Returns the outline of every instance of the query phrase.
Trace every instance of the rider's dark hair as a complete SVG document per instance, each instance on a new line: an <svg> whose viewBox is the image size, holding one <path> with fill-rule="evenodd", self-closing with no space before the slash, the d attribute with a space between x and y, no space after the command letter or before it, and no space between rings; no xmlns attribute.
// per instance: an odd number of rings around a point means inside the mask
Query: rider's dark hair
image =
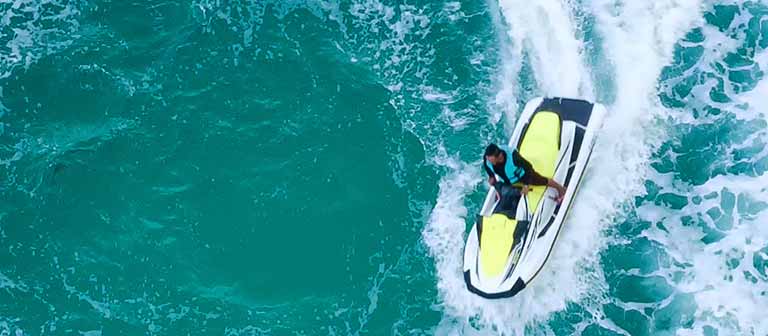
<svg viewBox="0 0 768 336"><path fill-rule="evenodd" d="M490 144L486 147L484 157L489 156L494 156L498 155L501 151L501 150L497 145L492 143L493 144Z"/></svg>

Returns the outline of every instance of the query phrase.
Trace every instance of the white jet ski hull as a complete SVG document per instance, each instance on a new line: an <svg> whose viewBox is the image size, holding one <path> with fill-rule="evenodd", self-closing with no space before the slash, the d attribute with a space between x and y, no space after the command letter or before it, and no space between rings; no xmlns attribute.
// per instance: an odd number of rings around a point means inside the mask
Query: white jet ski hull
<svg viewBox="0 0 768 336"><path fill-rule="evenodd" d="M590 158L597 133L601 127L606 111L602 105L581 100L561 98L545 98L539 97L528 102L521 115L510 140L509 147L519 149L524 136L535 133L527 130L535 116L542 112L553 112L560 117L559 146L551 156L557 155L557 160L549 176L564 186L566 191L563 201L559 205L551 198L558 193L552 188L540 187L538 199L528 199L537 196L523 197L515 218L520 221L528 221L525 238L511 249L503 271L491 276L482 270L481 235L483 230L478 230L478 222L472 228L467 238L464 254L464 277L469 291L486 298L501 298L514 296L526 287L539 273L549 258L575 196ZM486 198L479 216L490 216L497 203L496 191L492 188ZM521 152L525 158L530 160L525 154Z"/></svg>

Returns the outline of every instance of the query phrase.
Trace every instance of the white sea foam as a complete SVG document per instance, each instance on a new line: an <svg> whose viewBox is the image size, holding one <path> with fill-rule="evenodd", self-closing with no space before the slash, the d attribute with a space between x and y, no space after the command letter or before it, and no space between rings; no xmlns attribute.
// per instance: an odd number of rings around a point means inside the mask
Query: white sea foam
<svg viewBox="0 0 768 336"><path fill-rule="evenodd" d="M768 278L763 260L768 260L765 250L768 246L768 228L764 225L768 219L768 211L764 210L768 202L768 173L763 173L753 177L745 173L718 174L699 185L690 185L673 179L667 174L654 179L664 191L690 195L688 204L679 211L662 206L644 205L638 211L642 219L663 223L668 232L654 226L643 232L644 236L662 244L665 250L677 263L659 272L680 292L693 294L696 307L692 328L681 330L682 335L701 335L705 327L718 329L720 334L763 335L768 334L768 325L764 318L764 307L768 306ZM713 102L708 94L712 82L704 82L694 89L689 99L699 106L711 106L719 108L726 115L734 117L740 122L768 121L768 105L764 104L768 91L768 79L763 78L751 91L740 94L725 89L731 102ZM726 146L726 154L755 142L764 143L768 140L768 129L763 128L743 137L744 141L733 142L713 139L713 146ZM714 27L708 27L704 30L706 38L702 45L727 45L731 51L743 42L716 31ZM725 54L714 49L706 49L698 63L702 70L713 71L713 64L722 61ZM703 117L695 119L685 119L686 123L701 127L720 122L714 117ZM763 148L741 162L756 162L768 156L768 148ZM768 52L762 51L752 60L764 70L768 64ZM684 217L703 221L708 229L697 226L681 226ZM719 232L720 239L704 239L712 231ZM731 83L726 74L723 78L727 88ZM726 218L726 224L716 224L722 218ZM674 277L675 272L682 272L683 277ZM699 198L697 202L690 202L695 197ZM752 17L748 12L741 15Z"/></svg>
<svg viewBox="0 0 768 336"><path fill-rule="evenodd" d="M455 158L446 159L442 164L451 170L440 180L440 193L424 234L425 240L435 258L438 272L438 286L447 314L439 327L440 333L452 334L485 333L522 334L526 329L564 309L569 302L580 302L600 319L597 304L604 286L596 255L605 243L600 231L621 211L616 207L641 191L651 150L660 139L659 132L649 132L647 127L655 118L666 114L656 95L656 87L661 70L671 59L674 45L701 15L699 1L665 1L649 4L642 2L619 3L599 0L591 2L588 8L596 18L597 31L603 38L602 50L615 68L616 101L606 102L609 112L604 129L600 134L591 165L577 200L552 257L540 276L528 288L512 299L492 301L482 299L467 292L461 274L462 254L466 232L467 209L464 205L464 196L473 191L479 179L475 165L462 162ZM583 42L576 38L571 8L558 1L535 2L502 1L501 6L510 43L503 53L512 58L502 69L507 80L495 98L503 106L515 107L513 95L520 93L517 81L523 55L529 56L540 95L560 95L594 98L591 72L584 65ZM608 329L621 330L609 321L601 319L598 324ZM507 111L507 115L516 115L518 111Z"/></svg>
<svg viewBox="0 0 768 336"><path fill-rule="evenodd" d="M540 92L545 95L556 96L582 97L589 99L594 99L593 88L590 71L585 67L583 53L583 42L576 37L576 26L572 9L569 3L556 0L531 1L519 0L501 0L499 4L507 25L506 31L511 41L510 47L514 49L512 55L521 55L525 53L529 57Z"/></svg>
<svg viewBox="0 0 768 336"><path fill-rule="evenodd" d="M76 5L65 1L39 0L15 1L11 4L7 1L0 3L0 27L4 27L11 32L8 36L0 35L0 39L4 44L0 49L0 79L8 77L18 68L27 68L33 63L43 57L59 51L71 44L77 36L74 34L79 27L78 19L80 12ZM51 23L56 23L54 28L48 27Z"/></svg>

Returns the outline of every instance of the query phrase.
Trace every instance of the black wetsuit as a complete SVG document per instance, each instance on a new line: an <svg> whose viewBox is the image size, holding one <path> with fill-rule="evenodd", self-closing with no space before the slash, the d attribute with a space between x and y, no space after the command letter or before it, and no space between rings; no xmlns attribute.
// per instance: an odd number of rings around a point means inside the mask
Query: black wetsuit
<svg viewBox="0 0 768 336"><path fill-rule="evenodd" d="M519 181L527 185L547 185L548 179L536 172L533 168L531 163L523 158L518 152L517 150L512 150L512 159L515 166L522 167L525 172ZM512 183L505 172L505 168L503 163L498 164L493 166L493 170L501 173L497 174L501 177L503 183L510 184ZM494 176L494 172L486 165L484 159L483 167L488 175L490 177ZM506 151L502 151L502 154L506 159L510 159L507 155Z"/></svg>

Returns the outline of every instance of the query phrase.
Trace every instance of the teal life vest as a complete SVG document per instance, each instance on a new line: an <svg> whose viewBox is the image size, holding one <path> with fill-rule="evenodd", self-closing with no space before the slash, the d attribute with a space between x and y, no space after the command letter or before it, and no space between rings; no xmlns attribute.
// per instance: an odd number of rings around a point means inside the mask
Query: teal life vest
<svg viewBox="0 0 768 336"><path fill-rule="evenodd" d="M524 168L518 166L514 164L513 156L512 154L514 150L506 146L499 146L499 148L505 152L506 156L504 168L504 172L500 172L495 170L492 164L487 161L485 163L492 171L504 179L506 178L506 181L502 181L511 184L516 182L524 176L525 172Z"/></svg>

